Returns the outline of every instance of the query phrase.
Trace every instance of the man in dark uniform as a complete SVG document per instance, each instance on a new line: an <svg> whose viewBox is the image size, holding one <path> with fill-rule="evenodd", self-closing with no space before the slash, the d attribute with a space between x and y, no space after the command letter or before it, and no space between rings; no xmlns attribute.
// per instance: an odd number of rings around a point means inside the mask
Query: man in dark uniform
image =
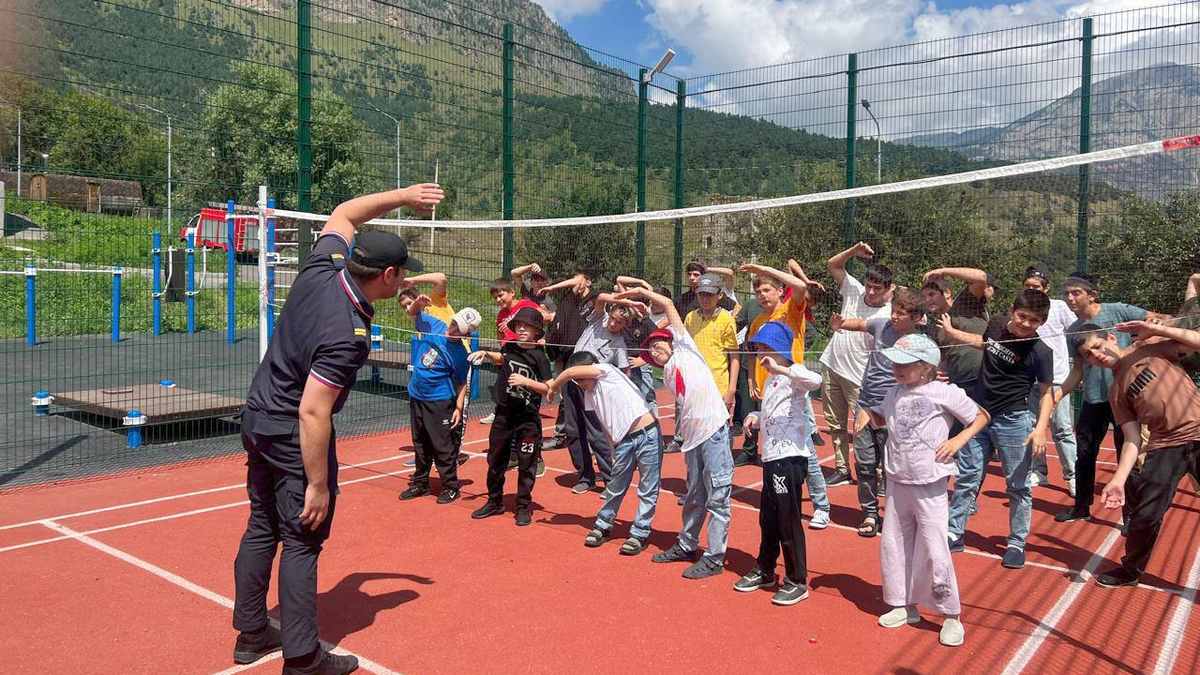
<svg viewBox="0 0 1200 675"><path fill-rule="evenodd" d="M337 462L332 418L341 408L368 354L372 301L396 296L407 271L420 272L421 264L408 256L405 242L393 234L373 231L360 234L349 248L358 225L403 205L425 212L441 201L444 192L435 184L423 184L356 198L336 207L291 288L267 352L254 377L242 414L242 441L248 457L247 484L251 512L235 563L236 595L233 624L240 633L233 653L236 664L250 663L283 647L284 674L343 674L357 669L356 658L324 652L319 643L316 610L316 562L330 530L337 494ZM280 541L283 549L279 569L280 631L269 625L266 602L273 558Z"/></svg>

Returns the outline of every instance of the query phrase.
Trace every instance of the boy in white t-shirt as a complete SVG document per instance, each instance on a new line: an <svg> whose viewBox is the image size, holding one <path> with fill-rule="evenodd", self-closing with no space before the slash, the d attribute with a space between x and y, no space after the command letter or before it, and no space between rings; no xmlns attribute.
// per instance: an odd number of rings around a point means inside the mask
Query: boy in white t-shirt
<svg viewBox="0 0 1200 675"><path fill-rule="evenodd" d="M853 421L856 417L861 384L867 367L869 351L866 334L860 332L836 331L820 357L824 372L822 391L824 414L833 444L836 470L825 482L830 487L851 483L849 455L852 451ZM873 319L889 319L891 312L891 302L895 288L892 271L883 265L869 265L864 284L846 271L846 264L853 259L871 260L875 253L867 243L860 242L827 260L828 270L839 287L843 300L840 313L842 317L867 321Z"/></svg>
<svg viewBox="0 0 1200 675"><path fill-rule="evenodd" d="M807 394L821 386L821 376L792 361L793 332L784 322L771 321L764 324L749 340L768 376L764 383L760 411L747 417L746 424L760 428L760 445L763 473L760 525L761 539L756 568L739 580L733 587L741 593L774 586L776 582L775 568L781 549L783 553L786 575L771 601L778 605L794 605L808 596L805 540L801 517L802 488L806 480L812 448L811 442L812 424L805 412Z"/></svg>
<svg viewBox="0 0 1200 675"><path fill-rule="evenodd" d="M646 357L663 370L664 383L677 399L676 436L680 441L688 471L687 492L683 503L682 526L677 542L670 548L655 555L652 560L657 563L695 561L683 573L684 578L699 579L719 575L723 567L730 519L733 468L728 421L729 412L713 374L670 299L641 288L618 294L619 298L644 299L668 317L668 327L653 331L645 341ZM697 561L701 528L704 523L706 512L709 516L707 553Z"/></svg>
<svg viewBox="0 0 1200 675"><path fill-rule="evenodd" d="M604 502L597 515L594 526L585 539L585 546L598 547L609 537L618 509L630 485L635 466L640 474L638 489L638 508L630 529L630 536L620 547L621 555L636 555L643 550L649 537L661 483L662 446L658 424L641 393L624 372L609 363L598 363L595 353L579 350L568 359L566 368L550 385L551 392L559 391L569 382L573 382L583 390L584 408L595 415L613 448L611 477L602 496Z"/></svg>

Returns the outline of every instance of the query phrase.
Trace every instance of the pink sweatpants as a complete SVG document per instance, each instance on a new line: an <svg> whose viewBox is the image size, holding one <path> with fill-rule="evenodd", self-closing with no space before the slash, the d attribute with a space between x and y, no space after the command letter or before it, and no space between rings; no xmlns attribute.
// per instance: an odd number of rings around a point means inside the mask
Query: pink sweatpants
<svg viewBox="0 0 1200 675"><path fill-rule="evenodd" d="M923 604L945 615L958 615L961 610L955 572L948 545L948 515L947 478L933 483L920 485L904 484L893 481L888 482L887 511L882 531L881 562L884 602L893 607Z"/></svg>

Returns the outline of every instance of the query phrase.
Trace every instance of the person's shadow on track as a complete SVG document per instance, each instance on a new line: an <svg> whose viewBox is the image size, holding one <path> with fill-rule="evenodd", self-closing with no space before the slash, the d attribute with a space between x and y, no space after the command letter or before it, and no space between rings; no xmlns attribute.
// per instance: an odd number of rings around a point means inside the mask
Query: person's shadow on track
<svg viewBox="0 0 1200 675"><path fill-rule="evenodd" d="M395 608L419 597L419 593L410 589L394 590L377 594L369 593L362 589L366 582L388 580L405 580L426 586L435 583L431 578L410 574L382 572L357 572L345 576L334 588L318 595L318 610L320 618L321 637L329 643L336 645L345 637L373 625L379 612Z"/></svg>

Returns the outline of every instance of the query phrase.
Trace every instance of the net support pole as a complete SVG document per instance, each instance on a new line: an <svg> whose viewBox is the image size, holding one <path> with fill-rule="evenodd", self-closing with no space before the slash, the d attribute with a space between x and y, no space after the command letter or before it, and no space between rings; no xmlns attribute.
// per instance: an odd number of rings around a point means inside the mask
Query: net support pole
<svg viewBox="0 0 1200 675"><path fill-rule="evenodd" d="M225 237L226 241L226 316L227 326L226 335L228 344L233 344L236 340L236 285L237 281L236 240L235 231L236 227L235 206L234 200L228 200L227 204Z"/></svg>
<svg viewBox="0 0 1200 675"><path fill-rule="evenodd" d="M638 113L636 130L637 164L637 201L636 210L643 213L646 209L646 119L648 103L648 94L647 69L641 68L639 72L639 88ZM646 226L645 222L637 222L635 233L635 261L636 277L645 278L645 246Z"/></svg>
<svg viewBox="0 0 1200 675"><path fill-rule="evenodd" d="M257 269L258 275L258 324L259 362L264 358L269 340L268 318L270 314L270 308L268 302L268 233L266 212L267 206L267 186L259 186L257 203L258 215L259 249Z"/></svg>
<svg viewBox="0 0 1200 675"><path fill-rule="evenodd" d="M186 328L189 335L194 334L196 329L196 295L195 272L195 229L187 233L186 264Z"/></svg>
<svg viewBox="0 0 1200 675"><path fill-rule="evenodd" d="M312 44L311 25L311 0L297 0L297 104L298 120L296 144L297 148L297 190L298 210L307 212L312 210L311 195L312 171L312 84L311 61ZM311 250L312 242L312 234L309 228L301 226L298 233L298 262L301 266Z"/></svg>
<svg viewBox="0 0 1200 675"><path fill-rule="evenodd" d="M469 401L474 401L480 397L480 381L479 368L473 366L470 368L469 385ZM480 335L477 330L471 332L469 341L471 353L479 351L480 347Z"/></svg>
<svg viewBox="0 0 1200 675"><path fill-rule="evenodd" d="M513 28L512 23L505 23L503 29L503 74L502 119L502 220L512 220L514 214L515 176L513 141L514 89L514 51ZM511 228L505 227L502 232L502 269L499 276L507 276L514 265L514 236Z"/></svg>
<svg viewBox="0 0 1200 675"><path fill-rule="evenodd" d="M36 267L32 262L28 262L24 268L25 284L25 307L26 329L26 344L31 347L37 345L36 318L36 281L37 271Z"/></svg>
<svg viewBox="0 0 1200 675"><path fill-rule="evenodd" d="M154 336L161 336L162 304L162 281L161 277L162 259L162 236L160 232L153 232L152 237L152 330Z"/></svg>
<svg viewBox="0 0 1200 675"><path fill-rule="evenodd" d="M275 285L276 277L276 266L278 262L276 242L276 233L277 221L274 215L276 204L274 197L268 197L267 204L269 211L266 221L265 252L267 259L266 282L267 321L267 337L268 343L273 336L275 325L275 313L274 309L276 293Z"/></svg>
<svg viewBox="0 0 1200 675"><path fill-rule="evenodd" d="M1091 94L1093 50L1093 22L1091 17L1083 19L1083 28L1081 61L1080 122L1079 153L1090 153L1091 117ZM1077 270L1088 271L1088 239L1090 196L1090 165L1083 164L1078 167L1079 176L1076 243Z"/></svg>
<svg viewBox="0 0 1200 675"><path fill-rule="evenodd" d="M674 208L683 208L685 204L684 157L684 115L687 91L686 81L680 79L677 83L674 173ZM682 273L684 250L684 219L675 219L674 225L673 278L672 292L676 298L681 294L682 286Z"/></svg>
<svg viewBox="0 0 1200 675"><path fill-rule="evenodd" d="M856 53L850 53L848 57L847 70L847 87L845 177L845 188L855 188L856 180L857 92L857 84L858 70ZM844 208L842 234L842 245L848 248L855 240L855 199L848 199Z"/></svg>
<svg viewBox="0 0 1200 675"><path fill-rule="evenodd" d="M119 267L115 267L112 271L112 298L111 341L114 343L119 343L121 339L121 309L123 268Z"/></svg>

